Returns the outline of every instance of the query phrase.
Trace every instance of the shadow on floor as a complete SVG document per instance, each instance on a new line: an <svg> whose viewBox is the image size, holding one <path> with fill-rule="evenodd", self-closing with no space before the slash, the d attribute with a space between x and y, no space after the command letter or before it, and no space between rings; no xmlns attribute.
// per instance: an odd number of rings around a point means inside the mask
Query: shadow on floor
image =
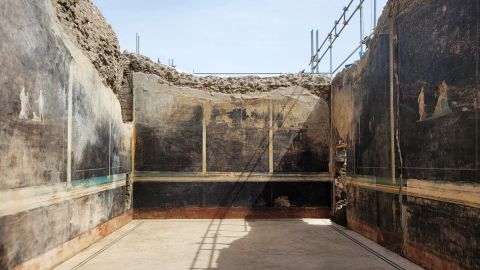
<svg viewBox="0 0 480 270"><path fill-rule="evenodd" d="M213 220L204 237L190 269L298 269L397 269L388 263L341 234L333 227L328 219L251 220L250 220Z"/></svg>

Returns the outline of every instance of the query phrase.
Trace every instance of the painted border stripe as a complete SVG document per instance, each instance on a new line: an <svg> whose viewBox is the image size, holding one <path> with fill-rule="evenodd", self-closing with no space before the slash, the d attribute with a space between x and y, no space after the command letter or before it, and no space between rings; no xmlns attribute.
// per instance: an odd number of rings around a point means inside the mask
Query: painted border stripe
<svg viewBox="0 0 480 270"><path fill-rule="evenodd" d="M11 201L5 202L0 205L0 216L10 215L58 203L68 200L70 200L86 196L104 191L118 188L126 185L126 181L119 181L97 186L82 188L74 189L69 191L65 190L38 196Z"/></svg>

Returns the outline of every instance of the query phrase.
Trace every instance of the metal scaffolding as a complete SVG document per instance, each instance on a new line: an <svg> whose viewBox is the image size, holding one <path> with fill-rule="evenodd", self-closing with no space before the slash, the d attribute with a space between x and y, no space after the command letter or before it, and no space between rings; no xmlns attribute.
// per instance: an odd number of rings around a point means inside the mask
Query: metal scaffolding
<svg viewBox="0 0 480 270"><path fill-rule="evenodd" d="M136 35L136 50L135 52L138 56L140 53L140 36L137 32Z"/></svg>
<svg viewBox="0 0 480 270"><path fill-rule="evenodd" d="M360 57L362 57L364 53L364 46L367 39L372 35L373 31L366 38L364 35L364 16L363 12L365 0L358 0L358 4L352 8L355 0L350 0L347 6L344 7L341 15L338 20L334 21L334 25L319 47L319 35L318 28L315 32L315 38L314 35L314 30L311 30L311 50L310 67L312 73L318 73L319 65L329 52L329 73L330 77L344 65L356 52L360 50ZM354 17L358 11L360 22L360 27L359 31L360 39L358 45L335 69L333 65L333 46L342 32ZM377 13L376 15L377 4L377 0L373 0L373 15L374 27L376 27ZM353 8L350 14L346 14Z"/></svg>

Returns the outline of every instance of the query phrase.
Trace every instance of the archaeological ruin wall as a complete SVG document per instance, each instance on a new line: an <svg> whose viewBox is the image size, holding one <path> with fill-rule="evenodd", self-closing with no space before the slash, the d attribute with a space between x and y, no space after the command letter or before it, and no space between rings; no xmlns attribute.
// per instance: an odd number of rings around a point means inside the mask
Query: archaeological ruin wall
<svg viewBox="0 0 480 270"><path fill-rule="evenodd" d="M379 22L373 37L368 42L368 51L362 60L337 75L332 83L332 111L335 143L347 143L347 172L348 186L347 219L349 227L418 263L429 269L451 268L460 267L471 269L480 267L479 255L480 193L480 161L479 106L480 102L479 69L479 30L480 10L478 1L463 1L461 5L455 1L444 0L440 1L389 1Z"/></svg>
<svg viewBox="0 0 480 270"><path fill-rule="evenodd" d="M104 84L104 80L92 62L67 34L68 29L58 20L56 3L48 0L34 1L5 0L0 3L2 22L0 26L0 99L2 103L0 110L0 169L2 173L0 191L0 269L11 269L18 267L48 269L78 252L127 222L132 216L126 213L130 206L126 198L126 173L131 170L131 137L132 125L122 122L120 103L113 91Z"/></svg>
<svg viewBox="0 0 480 270"><path fill-rule="evenodd" d="M151 66L151 68L137 68L142 71L132 73L135 133L135 157L134 212L136 217L207 217L227 215L241 217L258 213L276 215L281 211L286 215L301 215L309 211L312 216L329 216L331 201L331 187L329 170L330 132L328 97L330 88L327 79L315 75L299 74L268 78L248 77L230 78L208 77L196 77L178 72L130 55L131 60L144 62L137 66ZM282 201L289 207L282 207Z"/></svg>
<svg viewBox="0 0 480 270"><path fill-rule="evenodd" d="M269 216L284 217L327 217L330 213L332 187L329 170L330 128L329 106L330 84L324 77L300 73L268 78L244 77L240 78L196 77L153 62L145 57L128 53L120 54L117 36L91 1L60 0L19 1L7 0L1 2L2 23L0 27L0 99L5 103L0 109L0 166L2 173L0 192L0 269L49 269L72 256L130 221L133 215L140 217L228 217L228 213L237 217Z"/></svg>

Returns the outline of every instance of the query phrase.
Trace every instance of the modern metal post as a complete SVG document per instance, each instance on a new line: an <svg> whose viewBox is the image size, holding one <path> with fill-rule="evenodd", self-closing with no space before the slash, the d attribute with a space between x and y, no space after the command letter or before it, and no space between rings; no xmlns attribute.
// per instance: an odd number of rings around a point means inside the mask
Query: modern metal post
<svg viewBox="0 0 480 270"><path fill-rule="evenodd" d="M314 45L314 34L312 29L311 32L311 54L310 63L311 73L318 72L320 62L326 58L328 52L330 56L330 76L333 77L333 73L340 69L344 63L350 59L353 55L359 51L360 59L365 53L365 48L364 46L366 37L364 35L364 18L363 7L365 0L358 0L358 4L354 5L357 0L350 0L347 6L344 7L341 16L334 22L334 26L322 42L320 43L318 39L318 33L316 37L316 45ZM342 61L338 68L333 69L333 45L345 29L352 19L356 19L356 13L360 13L360 41L358 45L349 56ZM374 15L376 24L376 0L372 0L372 5L375 5ZM373 31L369 33L369 37L373 35Z"/></svg>
<svg viewBox="0 0 480 270"><path fill-rule="evenodd" d="M139 55L140 53L140 37L138 33L136 33L136 54Z"/></svg>
<svg viewBox="0 0 480 270"><path fill-rule="evenodd" d="M310 61L312 62L310 62L311 68L311 73L314 73L314 58L313 60L314 54L314 47L313 28L311 31L311 57Z"/></svg>
<svg viewBox="0 0 480 270"><path fill-rule="evenodd" d="M333 57L332 48L333 50L332 41L332 36L330 33L329 39L330 45L329 43L330 57L330 78L333 79Z"/></svg>
<svg viewBox="0 0 480 270"><path fill-rule="evenodd" d="M317 28L316 33L316 48L315 52L318 53L319 49L319 31ZM319 73L319 66L317 63L316 68L316 73Z"/></svg>
<svg viewBox="0 0 480 270"><path fill-rule="evenodd" d="M360 23L360 58L362 58L364 53L363 42L364 37L363 30L363 10L362 1L360 1L359 9Z"/></svg>

